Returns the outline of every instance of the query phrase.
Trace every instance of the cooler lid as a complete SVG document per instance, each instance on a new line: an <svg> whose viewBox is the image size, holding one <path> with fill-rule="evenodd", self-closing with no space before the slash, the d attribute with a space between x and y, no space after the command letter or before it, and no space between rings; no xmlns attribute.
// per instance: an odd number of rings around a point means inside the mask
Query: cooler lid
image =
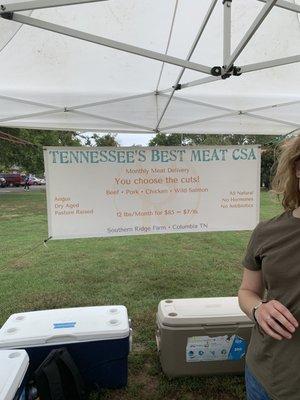
<svg viewBox="0 0 300 400"><path fill-rule="evenodd" d="M11 315L0 331L0 348L8 347L21 348L45 345L54 343L61 344L88 341L114 339L124 338L129 336L129 324L126 306L97 306L95 307L88 307L37 311Z"/></svg>
<svg viewBox="0 0 300 400"><path fill-rule="evenodd" d="M29 363L29 358L25 350L1 350L0 353L0 400L12 400L15 396L16 393L22 382L28 367Z"/></svg>
<svg viewBox="0 0 300 400"><path fill-rule="evenodd" d="M157 317L162 325L171 326L194 326L211 324L215 325L224 324L247 323L248 324L253 322L241 310L239 306L237 297L217 297L215 298L202 298L180 299L170 299L164 300L159 303Z"/></svg>

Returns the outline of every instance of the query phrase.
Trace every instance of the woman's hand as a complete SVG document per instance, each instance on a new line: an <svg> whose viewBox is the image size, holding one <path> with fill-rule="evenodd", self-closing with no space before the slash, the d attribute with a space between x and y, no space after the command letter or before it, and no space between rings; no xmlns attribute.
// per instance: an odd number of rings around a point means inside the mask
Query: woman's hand
<svg viewBox="0 0 300 400"><path fill-rule="evenodd" d="M258 323L266 334L277 340L281 340L284 338L291 339L294 332L299 325L297 321L288 309L282 304L276 300L271 300L271 301L261 304L255 312L255 316Z"/></svg>

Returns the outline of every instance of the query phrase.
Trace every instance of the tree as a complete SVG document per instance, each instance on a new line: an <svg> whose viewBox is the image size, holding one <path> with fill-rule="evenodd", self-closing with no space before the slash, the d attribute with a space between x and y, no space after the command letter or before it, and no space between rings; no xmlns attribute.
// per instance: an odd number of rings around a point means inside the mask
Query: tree
<svg viewBox="0 0 300 400"><path fill-rule="evenodd" d="M281 136L265 135L251 135L229 134L224 134L220 135L216 134L168 134L158 133L155 137L150 140L149 146L163 146L196 145L237 145L256 144L265 145L271 142L275 142L276 143Z"/></svg>
<svg viewBox="0 0 300 400"><path fill-rule="evenodd" d="M183 140L182 135L178 134L167 134L159 133L149 141L149 146L178 146L182 145Z"/></svg>
<svg viewBox="0 0 300 400"><path fill-rule="evenodd" d="M43 146L77 146L82 145L75 132L31 130L14 128L1 128L0 131L9 134L16 138L15 140L9 137L12 141L0 140L0 164L4 170L9 170L12 166L17 166L29 173L33 173L38 175L43 174L44 170L43 150ZM32 144L24 144L16 143L17 139L23 139Z"/></svg>
<svg viewBox="0 0 300 400"><path fill-rule="evenodd" d="M263 135L250 135L228 134L219 135L215 134L203 134L199 135L189 134L167 134L159 133L149 141L149 146L177 146L184 145L184 146L197 145L261 145L262 149L261 158L261 184L269 190L271 183L271 179L278 156L278 144L283 140L283 136Z"/></svg>
<svg viewBox="0 0 300 400"><path fill-rule="evenodd" d="M100 136L94 133L93 138L97 147L109 146L116 147L120 146L116 139L117 134L107 134L103 136Z"/></svg>

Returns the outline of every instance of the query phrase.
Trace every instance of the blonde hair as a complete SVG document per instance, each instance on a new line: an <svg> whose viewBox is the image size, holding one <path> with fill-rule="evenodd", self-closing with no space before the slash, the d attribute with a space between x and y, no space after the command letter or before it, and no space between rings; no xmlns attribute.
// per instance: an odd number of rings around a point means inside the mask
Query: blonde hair
<svg viewBox="0 0 300 400"><path fill-rule="evenodd" d="M278 162L276 173L272 181L272 191L278 195L278 196L282 195L282 204L285 210L294 210L300 206L300 201L299 178L296 177L296 173L295 162L300 159L300 134L298 136L285 140L281 147L281 151Z"/></svg>

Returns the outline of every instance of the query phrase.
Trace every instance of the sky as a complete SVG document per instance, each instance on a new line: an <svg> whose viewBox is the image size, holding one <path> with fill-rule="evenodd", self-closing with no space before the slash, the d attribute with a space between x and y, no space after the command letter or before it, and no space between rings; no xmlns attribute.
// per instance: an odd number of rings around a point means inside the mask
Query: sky
<svg viewBox="0 0 300 400"><path fill-rule="evenodd" d="M128 147L133 145L148 146L149 142L155 135L156 134L117 134L116 137L117 142L123 147ZM88 136L92 137L94 133L90 132L87 132L83 133L84 138ZM107 133L100 134L98 133L99 136L103 136ZM84 144L84 139L82 141Z"/></svg>
<svg viewBox="0 0 300 400"><path fill-rule="evenodd" d="M116 139L120 144L122 146L129 146L136 145L147 146L149 142L155 135L156 134L118 134L116 138Z"/></svg>

